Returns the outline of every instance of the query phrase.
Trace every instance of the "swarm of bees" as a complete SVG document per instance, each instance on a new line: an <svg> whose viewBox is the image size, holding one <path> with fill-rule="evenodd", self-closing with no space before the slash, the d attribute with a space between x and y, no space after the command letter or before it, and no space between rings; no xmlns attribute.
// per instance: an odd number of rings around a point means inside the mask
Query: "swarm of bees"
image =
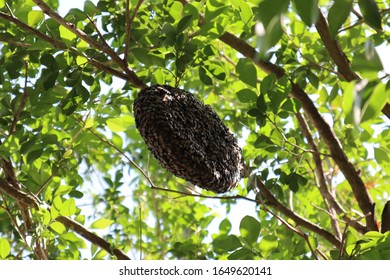
<svg viewBox="0 0 390 280"><path fill-rule="evenodd" d="M212 108L196 99L194 95L184 90L166 85L155 85L141 90L134 102L134 114L136 126L151 153L158 161L160 165L176 176L184 179L201 188L220 193L226 192L236 187L244 171L244 167L241 150L236 139Z"/></svg>

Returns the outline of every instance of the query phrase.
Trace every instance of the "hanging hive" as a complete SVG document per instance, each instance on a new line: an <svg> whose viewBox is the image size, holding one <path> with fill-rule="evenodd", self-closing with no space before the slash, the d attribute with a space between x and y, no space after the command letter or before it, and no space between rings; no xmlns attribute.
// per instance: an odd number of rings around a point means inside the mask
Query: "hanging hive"
<svg viewBox="0 0 390 280"><path fill-rule="evenodd" d="M211 107L200 102L191 93L169 86L156 85L143 89L138 95L134 102L134 113L136 126L151 152L163 167L176 176L184 179L202 188L219 193L228 191L235 187L243 174L244 167L241 152L236 139Z"/></svg>

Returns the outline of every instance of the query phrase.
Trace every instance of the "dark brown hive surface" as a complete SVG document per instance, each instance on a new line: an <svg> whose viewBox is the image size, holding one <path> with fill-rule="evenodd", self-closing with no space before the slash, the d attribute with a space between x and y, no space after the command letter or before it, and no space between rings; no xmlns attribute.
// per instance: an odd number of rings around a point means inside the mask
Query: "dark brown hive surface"
<svg viewBox="0 0 390 280"><path fill-rule="evenodd" d="M211 107L200 102L189 92L168 86L155 85L151 87L144 88L138 95L134 102L134 113L136 126L151 152L163 167L176 176L184 179L202 188L219 193L228 191L235 187L242 176L243 168L241 152L236 139Z"/></svg>

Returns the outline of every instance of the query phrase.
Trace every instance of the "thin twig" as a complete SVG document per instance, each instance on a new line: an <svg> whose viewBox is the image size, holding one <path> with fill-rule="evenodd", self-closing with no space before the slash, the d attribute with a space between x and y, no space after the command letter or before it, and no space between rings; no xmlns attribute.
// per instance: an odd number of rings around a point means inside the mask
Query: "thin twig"
<svg viewBox="0 0 390 280"><path fill-rule="evenodd" d="M130 0L126 0L126 8L125 6L126 12L126 25L125 48L124 57L124 61L128 61L128 57L130 41L130 33L131 35L130 28L131 30L130 21Z"/></svg>
<svg viewBox="0 0 390 280"><path fill-rule="evenodd" d="M109 46L103 35L97 26L95 21L87 14L86 15L87 17L90 22L94 27L99 37L102 42L102 44L109 47Z"/></svg>
<svg viewBox="0 0 390 280"><path fill-rule="evenodd" d="M31 46L31 44L15 41L11 40L7 38L0 38L0 42L4 42L10 45L13 45L19 47L27 48Z"/></svg>
<svg viewBox="0 0 390 280"><path fill-rule="evenodd" d="M328 124L318 110L317 107L304 90L296 83L290 79L292 87L290 95L301 102L303 108L309 120L318 131L322 139L328 147L332 157L343 173L349 184L360 207L365 214L367 223L367 230L378 230L375 214L375 205L362 180L354 166L349 160L340 142ZM222 41L249 59L253 61L254 64L267 73L274 73L278 79L286 74L285 70L279 66L267 61L261 60L257 51L250 45L231 33L225 32L218 38ZM184 0L179 0L183 3L188 3ZM320 19L319 23L324 23Z"/></svg>
<svg viewBox="0 0 390 280"><path fill-rule="evenodd" d="M67 217L60 216L55 219L60 222L64 225L77 233L94 244L105 250L119 259L128 260L130 258L120 250L112 247L112 244L108 242L94 233L90 231L80 224L74 221ZM34 197L26 193L19 190L14 189L9 183L3 180L0 180L0 190L8 195L14 199L19 203L23 203L24 205L29 207L38 208L40 202ZM44 206L48 209L50 209L50 206ZM40 252L43 253L42 249Z"/></svg>
<svg viewBox="0 0 390 280"><path fill-rule="evenodd" d="M28 71L29 71L28 67L28 63L29 62L25 61L25 75L24 92L23 96L15 114L11 125L9 134L13 134L16 130L16 126L19 120L21 111L22 111L27 101L29 93L27 89L28 77Z"/></svg>
<svg viewBox="0 0 390 280"><path fill-rule="evenodd" d="M269 206L275 209L280 212L287 217L293 220L296 224L306 228L316 233L321 236L327 240L337 248L340 248L341 243L338 237L334 235L328 231L322 228L310 221L302 217L291 210L278 201L272 193L268 189L260 179L259 177L255 175L252 181L252 187L258 195L258 199L259 198L263 199L265 205Z"/></svg>
<svg viewBox="0 0 390 280"><path fill-rule="evenodd" d="M260 191L260 189L257 185L258 182L256 178L252 183L253 185L254 183L253 189L257 195L258 201L262 206L263 207L262 209L267 212L273 216L277 219L290 230L305 240L309 247L314 257L314 258L318 259L316 252L317 252L325 259L327 259L325 255L320 251L319 252L318 248L313 249L308 238L307 234L297 229L279 215L275 213L271 210L268 207L268 205L265 200L264 200Z"/></svg>
<svg viewBox="0 0 390 280"><path fill-rule="evenodd" d="M152 189L156 190L161 191L179 194L185 196L190 196L204 198L213 199L226 200L230 200L241 199L253 202L256 202L256 200L243 196L239 195L229 196L216 196L204 195L195 193L185 192L177 190L161 188L156 186L148 175L140 166L113 143L105 139L95 131L91 128L88 128L89 133L90 132L101 141L116 150L120 154L125 157L128 162L136 168L149 183Z"/></svg>
<svg viewBox="0 0 390 280"><path fill-rule="evenodd" d="M3 194L0 194L2 199L2 203L5 205L0 205L0 208L4 209L5 213L6 212L10 219L16 230L23 240L26 245L27 243L26 236L22 229L20 227L15 219L11 213L11 212L8 205L7 201L4 196Z"/></svg>
<svg viewBox="0 0 390 280"><path fill-rule="evenodd" d="M167 189L155 186L151 188L153 189L166 192L179 194L185 197L186 196L190 196L204 198L210 199L225 200L234 200L241 199L256 203L256 200L243 196L239 195L227 196L218 196L204 195L197 193L193 193L180 191L171 189Z"/></svg>
<svg viewBox="0 0 390 280"><path fill-rule="evenodd" d="M109 46L98 42L93 39L75 25L67 21L57 13L50 8L44 1L40 0L33 0L33 2L41 8L41 10L55 21L70 31L74 34L79 38L84 41L97 50L99 50L106 54L125 72L127 76L127 80L135 86L139 88L143 88L147 86L136 74L128 65L126 61L122 60L116 52Z"/></svg>
<svg viewBox="0 0 390 280"><path fill-rule="evenodd" d="M36 29L29 26L20 20L14 17L8 15L0 11L0 17L8 21L13 23L23 30L28 32L45 41L52 45L55 48L63 50L68 50L68 47L62 42L43 33ZM124 80L129 80L126 74L110 67L92 58L90 58L83 53L79 52L76 48L70 46L69 50L74 53L80 56L84 56L93 66L105 72L118 77ZM28 47L31 45L25 44L24 47Z"/></svg>
<svg viewBox="0 0 390 280"><path fill-rule="evenodd" d="M126 39L125 46L124 61L127 62L128 60L129 48L130 43L131 31L132 25L137 14L139 9L144 1L145 0L138 0L137 4L134 9L132 14L130 17L130 0L126 0Z"/></svg>
<svg viewBox="0 0 390 280"><path fill-rule="evenodd" d="M151 179L150 178L142 168L133 160L120 149L114 145L114 144L109 141L105 139L101 136L95 131L91 128L88 128L88 131L91 133L101 141L113 148L123 156L125 157L127 161L137 169L148 181L152 188L155 188L155 186Z"/></svg>
<svg viewBox="0 0 390 280"><path fill-rule="evenodd" d="M15 15L14 15L12 10L7 2L5 4L8 11L11 16L11 17L15 18Z"/></svg>

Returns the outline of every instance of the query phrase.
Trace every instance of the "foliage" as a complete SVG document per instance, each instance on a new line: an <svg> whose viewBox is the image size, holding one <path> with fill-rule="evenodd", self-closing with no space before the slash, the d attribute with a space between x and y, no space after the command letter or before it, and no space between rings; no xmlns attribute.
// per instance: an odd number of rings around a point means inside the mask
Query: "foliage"
<svg viewBox="0 0 390 280"><path fill-rule="evenodd" d="M389 259L388 232L380 232L380 219L382 215L382 230L388 227L390 216L382 209L389 198L390 150L389 104L390 82L376 49L389 46L389 2L379 0L342 1L314 0L305 1L273 0L188 1L158 0L154 1L116 0L85 1L81 7L55 13L66 1L0 1L0 259L108 259L112 258L179 259ZM231 193L219 195L199 189L165 171L151 155L135 127L132 104L141 87L156 84L168 84L186 89L214 109L240 140L244 158L250 172Z"/></svg>

